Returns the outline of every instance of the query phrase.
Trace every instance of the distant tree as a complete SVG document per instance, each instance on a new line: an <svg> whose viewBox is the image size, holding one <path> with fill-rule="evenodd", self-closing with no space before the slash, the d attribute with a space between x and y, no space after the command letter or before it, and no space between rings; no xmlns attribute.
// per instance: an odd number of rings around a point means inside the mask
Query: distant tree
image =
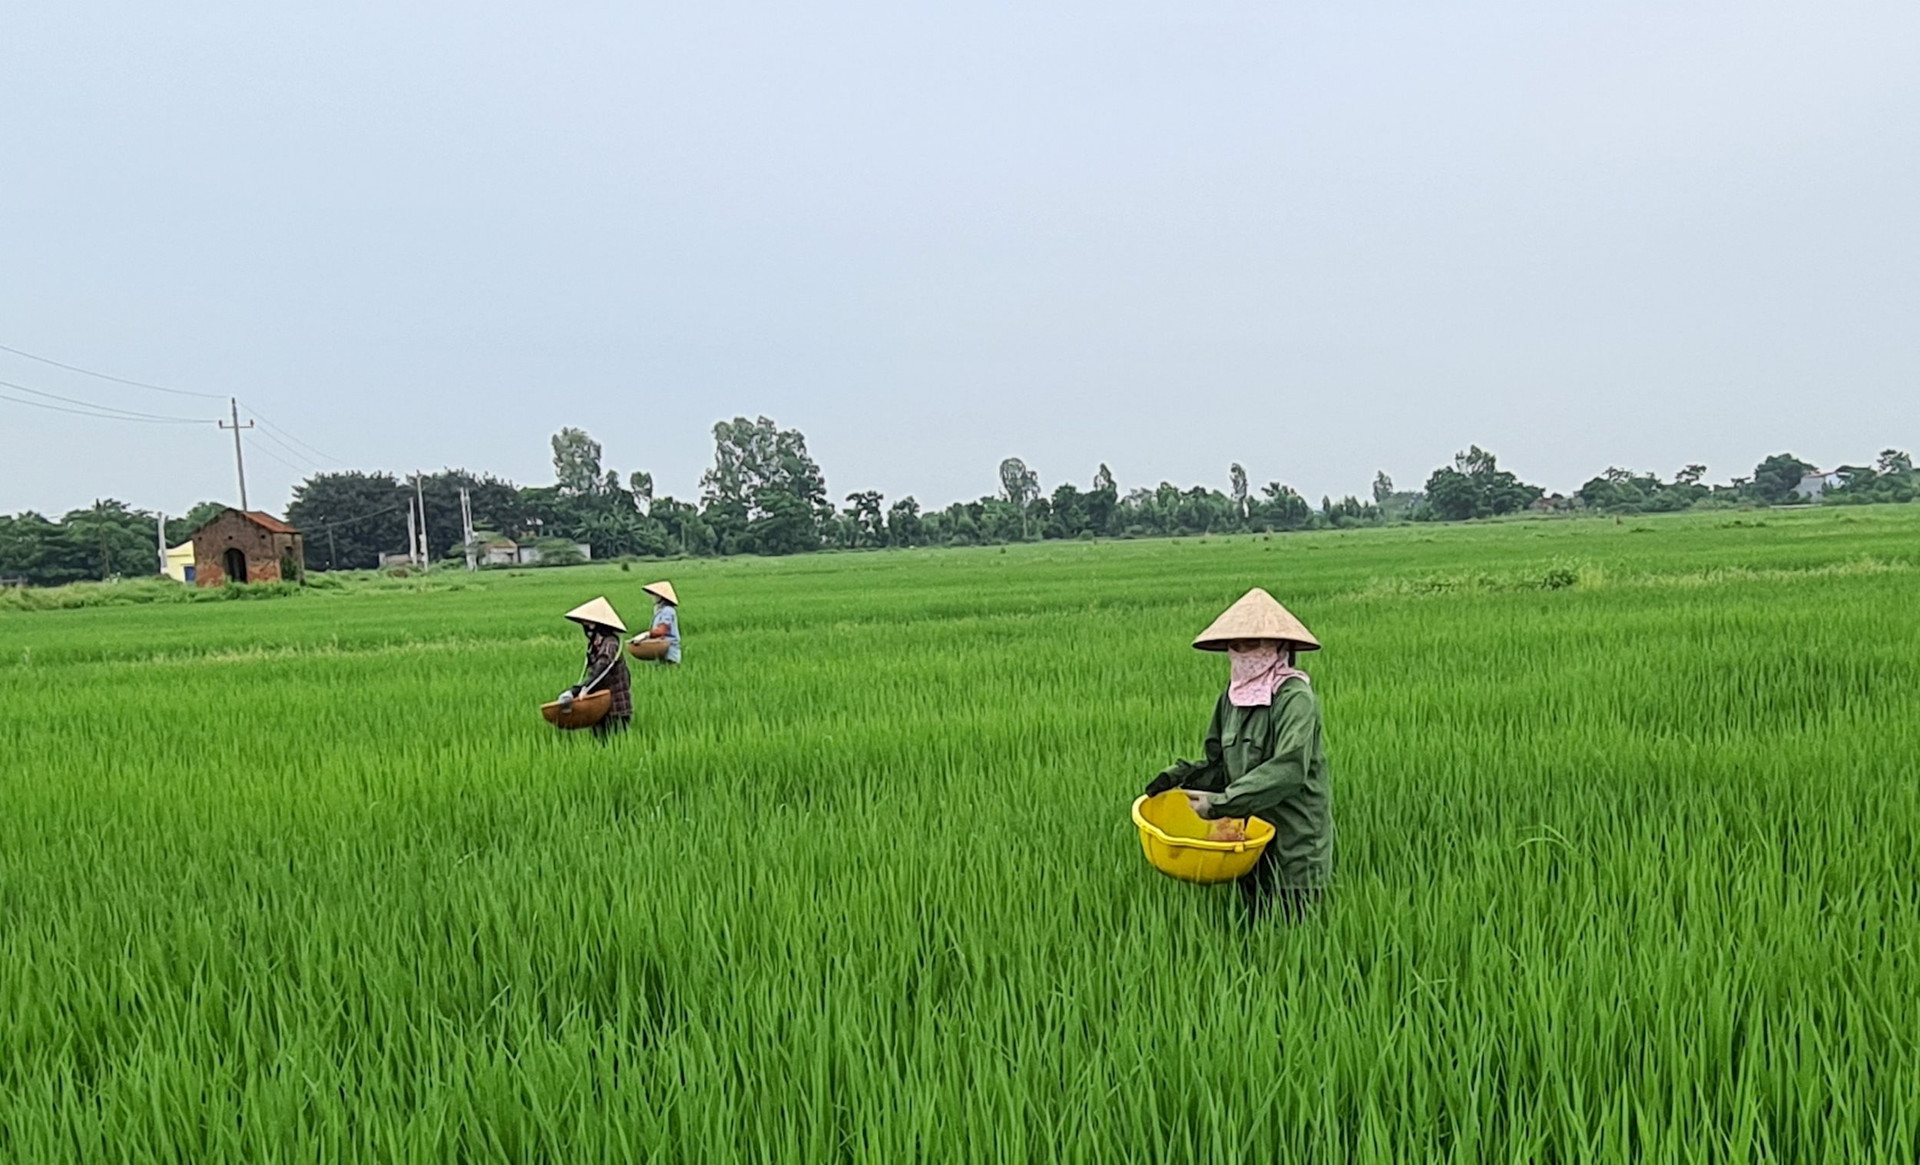
<svg viewBox="0 0 1920 1165"><path fill-rule="evenodd" d="M1028 468L1020 458L1010 457L1002 461L999 468L999 476L1001 484L1001 498L1014 506L1023 510L1039 495L1039 480L1036 472Z"/></svg>
<svg viewBox="0 0 1920 1165"><path fill-rule="evenodd" d="M1042 533L1044 537L1057 539L1077 537L1087 526L1085 497L1072 482L1063 482L1054 490L1047 508L1047 514Z"/></svg>
<svg viewBox="0 0 1920 1165"><path fill-rule="evenodd" d="M667 552L691 555L711 555L717 551L717 539L713 530L704 520L698 506L680 501L668 495L658 495L649 504L649 517L660 524L667 537Z"/></svg>
<svg viewBox="0 0 1920 1165"><path fill-rule="evenodd" d="M602 450L601 445L580 428L565 427L551 437L554 471L557 484L562 492L577 495L595 492L598 488L602 477L601 462Z"/></svg>
<svg viewBox="0 0 1920 1165"><path fill-rule="evenodd" d="M48 586L77 581L89 576L83 553L76 554L69 538L60 524L32 511L27 511L14 516L0 516L0 577L25 579L31 585Z"/></svg>
<svg viewBox="0 0 1920 1165"><path fill-rule="evenodd" d="M1243 520L1247 517L1249 510L1248 501L1249 493L1248 476L1244 468L1238 462L1230 465L1230 486L1231 496L1237 516Z"/></svg>
<svg viewBox="0 0 1920 1165"><path fill-rule="evenodd" d="M808 452L804 436L796 429L779 429L773 420L763 416L750 421L743 417L714 425L715 461L700 479L707 519L722 536L722 552L794 553L817 546L818 530L804 531L798 517L803 508L816 528L833 516L823 473Z"/></svg>
<svg viewBox="0 0 1920 1165"><path fill-rule="evenodd" d="M1676 485L1687 487L1696 486L1700 484L1707 470L1705 465L1697 463L1690 463L1677 473L1674 480Z"/></svg>
<svg viewBox="0 0 1920 1165"><path fill-rule="evenodd" d="M1456 455L1453 466L1436 469L1427 481L1425 491L1432 516L1448 520L1461 520L1510 513L1525 508L1545 493L1540 487L1521 482L1513 473L1499 469L1495 455L1476 446Z"/></svg>
<svg viewBox="0 0 1920 1165"><path fill-rule="evenodd" d="M1895 475L1912 473L1914 468L1912 457L1906 452L1890 448L1880 454L1875 467L1880 475Z"/></svg>
<svg viewBox="0 0 1920 1165"><path fill-rule="evenodd" d="M847 495L848 510L847 517L851 520L854 537L854 545L862 547L884 547L887 543L886 515L882 507L883 495L877 491L863 491Z"/></svg>
<svg viewBox="0 0 1920 1165"><path fill-rule="evenodd" d="M1081 499L1082 518L1082 529L1096 535L1112 534L1119 506L1119 495L1112 473L1103 462L1099 467L1094 477L1091 491Z"/></svg>
<svg viewBox="0 0 1920 1165"><path fill-rule="evenodd" d="M922 546L926 540L925 527L917 500L909 496L898 500L889 509L887 519L887 537L889 545L897 547Z"/></svg>
<svg viewBox="0 0 1920 1165"><path fill-rule="evenodd" d="M391 473L381 472L342 471L315 474L294 487L286 515L287 522L303 531L306 565L310 571L375 568L382 553L406 550L407 528L406 508L413 496ZM429 513L429 533L435 533L434 513Z"/></svg>
<svg viewBox="0 0 1920 1165"><path fill-rule="evenodd" d="M1365 502L1349 494L1337 502L1323 500L1322 518L1328 525L1341 528L1379 523L1382 516L1382 509L1377 503Z"/></svg>
<svg viewBox="0 0 1920 1165"><path fill-rule="evenodd" d="M97 579L158 573L159 565L156 543L155 518L151 514L134 511L117 499L97 500L89 509L69 511L62 519L65 565L70 572Z"/></svg>
<svg viewBox="0 0 1920 1165"><path fill-rule="evenodd" d="M1394 494L1394 484L1391 478L1385 471L1381 470L1377 472L1372 485L1372 496L1376 505L1384 506Z"/></svg>
<svg viewBox="0 0 1920 1165"><path fill-rule="evenodd" d="M654 482L651 474L643 471L634 471L629 475L628 489L633 498L638 509L644 513L648 511L653 498Z"/></svg>
<svg viewBox="0 0 1920 1165"><path fill-rule="evenodd" d="M1750 492L1755 499L1767 504L1783 504L1796 498L1800 482L1809 474L1816 470L1815 466L1786 452L1768 457L1757 466L1751 480Z"/></svg>
<svg viewBox="0 0 1920 1165"><path fill-rule="evenodd" d="M1310 504L1292 488L1277 482L1271 482L1262 487L1262 500L1254 515L1255 524L1266 530L1290 530L1304 528L1312 522L1313 512Z"/></svg>

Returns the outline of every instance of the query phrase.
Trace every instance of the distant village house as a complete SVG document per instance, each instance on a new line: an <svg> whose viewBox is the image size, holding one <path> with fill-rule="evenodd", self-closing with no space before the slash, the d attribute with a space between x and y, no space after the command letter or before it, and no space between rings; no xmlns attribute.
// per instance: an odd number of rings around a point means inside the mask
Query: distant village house
<svg viewBox="0 0 1920 1165"><path fill-rule="evenodd" d="M1796 494L1809 501L1819 501L1827 490L1836 488L1842 484L1842 478L1835 472L1817 470L1804 475L1795 489Z"/></svg>
<svg viewBox="0 0 1920 1165"><path fill-rule="evenodd" d="M304 543L299 531L266 513L228 508L193 532L193 584L204 587L223 585L228 582L247 583L291 581L304 583Z"/></svg>

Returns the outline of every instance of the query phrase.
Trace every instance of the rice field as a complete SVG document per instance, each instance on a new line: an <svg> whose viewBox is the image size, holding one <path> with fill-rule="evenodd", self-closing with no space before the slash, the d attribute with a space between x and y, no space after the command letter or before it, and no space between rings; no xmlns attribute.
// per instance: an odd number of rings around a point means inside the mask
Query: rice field
<svg viewBox="0 0 1920 1165"><path fill-rule="evenodd" d="M610 565L276 600L0 614L0 1161L1873 1161L1920 1159L1920 506L705 562L662 567L684 597L685 667L635 670L635 730L606 746L548 729L535 707L579 674L580 638L559 613L602 592L637 626L654 567ZM1337 890L1307 923L1243 925L1232 888L1178 885L1145 866L1126 811L1141 783L1176 756L1194 756L1225 665L1186 641L1254 584L1273 590L1329 645L1307 662L1324 705L1338 825Z"/></svg>

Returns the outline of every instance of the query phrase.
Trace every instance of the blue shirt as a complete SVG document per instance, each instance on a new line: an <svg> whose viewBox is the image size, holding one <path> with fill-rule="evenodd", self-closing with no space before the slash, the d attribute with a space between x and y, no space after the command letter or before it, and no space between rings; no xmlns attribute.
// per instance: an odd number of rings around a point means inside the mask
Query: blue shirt
<svg viewBox="0 0 1920 1165"><path fill-rule="evenodd" d="M665 623L667 630L668 650L663 662L678 663L681 659L681 647L680 634L677 619L677 609L674 605L663 602L656 602L652 623L653 628Z"/></svg>

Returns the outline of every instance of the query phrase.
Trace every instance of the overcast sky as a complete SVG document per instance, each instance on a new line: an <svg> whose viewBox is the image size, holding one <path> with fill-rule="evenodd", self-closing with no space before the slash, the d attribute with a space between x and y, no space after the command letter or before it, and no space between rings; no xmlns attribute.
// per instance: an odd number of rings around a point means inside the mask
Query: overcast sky
<svg viewBox="0 0 1920 1165"><path fill-rule="evenodd" d="M1920 4L1904 3L1014 4L502 4L12 3L0 13L0 344L133 379L242 399L292 440L248 443L250 500L275 511L314 464L400 471L456 465L536 484L552 481L548 436L564 424L588 428L618 470L650 469L662 492L694 496L718 418L763 414L804 431L836 498L866 487L936 505L993 491L1001 457L1023 456L1049 489L1109 463L1122 485L1225 483L1230 461L1309 495L1364 493L1378 468L1408 487L1473 441L1526 478L1566 492L1610 464L1661 472L1701 460L1720 481L1783 449L1826 466L1920 443ZM0 399L0 510L62 511L107 496L168 511L235 494L230 436L215 429L84 418ZM26 389L152 414L214 418L225 403L102 382L0 351L0 395L55 403Z"/></svg>

